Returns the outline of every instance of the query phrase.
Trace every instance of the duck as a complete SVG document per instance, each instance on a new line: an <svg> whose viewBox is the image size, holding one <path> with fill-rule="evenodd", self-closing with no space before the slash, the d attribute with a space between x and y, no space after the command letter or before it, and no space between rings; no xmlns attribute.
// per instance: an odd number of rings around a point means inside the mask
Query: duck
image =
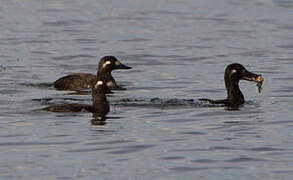
<svg viewBox="0 0 293 180"><path fill-rule="evenodd" d="M244 96L240 89L238 84L240 80L252 81L257 83L259 93L261 93L262 87L263 79L262 75L253 73L249 71L242 65L238 63L232 63L227 66L224 75L225 84L227 93L227 95L226 99L218 100L214 100L203 98L199 99L199 100L208 102L212 104L223 104L227 106L238 106L244 104L245 101Z"/></svg>
<svg viewBox="0 0 293 180"><path fill-rule="evenodd" d="M111 89L123 90L123 88L117 85L111 73L113 70L120 69L132 69L132 67L122 64L116 57L112 56L105 56L100 59L99 64L97 70L97 75L90 74L86 73L76 73L65 76L60 78L53 83L54 88L58 90L67 90L74 91L89 88L91 88L94 83L96 82L96 78L99 76L103 77L105 80L106 86L107 86Z"/></svg>
<svg viewBox="0 0 293 180"><path fill-rule="evenodd" d="M107 102L106 91L107 93L109 88L106 85L105 79L102 77L97 77L94 84L92 86L92 105L86 104L72 104L74 103L68 104L62 104L54 105L47 107L43 108L43 110L48 111L60 113L65 113L86 112L90 112L99 117L105 117L106 114L110 111L110 107L108 101Z"/></svg>

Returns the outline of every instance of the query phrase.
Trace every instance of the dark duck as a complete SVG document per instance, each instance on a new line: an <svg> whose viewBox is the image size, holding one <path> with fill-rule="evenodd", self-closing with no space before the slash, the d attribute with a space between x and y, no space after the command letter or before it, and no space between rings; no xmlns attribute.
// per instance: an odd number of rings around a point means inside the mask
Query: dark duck
<svg viewBox="0 0 293 180"><path fill-rule="evenodd" d="M105 79L101 77L97 77L95 81L92 86L92 105L84 104L62 104L50 106L43 109L44 110L54 112L60 112L64 113L69 112L90 112L99 117L105 117L105 116L109 111L110 110L108 102L105 94L110 89L106 86Z"/></svg>
<svg viewBox="0 0 293 180"><path fill-rule="evenodd" d="M237 106L241 105L245 102L244 97L244 96L240 90L239 85L238 85L240 80L244 80L256 82L257 84L259 93L261 92L263 79L261 75L250 72L242 65L237 63L234 63L227 66L225 72L224 78L227 92L227 98L222 100L201 99L199 100L204 101L206 101L212 104L223 104L229 106Z"/></svg>
<svg viewBox="0 0 293 180"><path fill-rule="evenodd" d="M123 89L123 88L117 85L111 73L113 70L120 69L131 69L131 67L125 65L120 62L116 57L112 56L106 56L102 58L101 57L98 67L97 71L97 75L90 74L84 73L76 73L72 74L62 77L54 82L54 87L58 90L78 90L92 87L96 80L97 76L103 77L105 80L106 86L107 86L111 89L118 89L116 90Z"/></svg>

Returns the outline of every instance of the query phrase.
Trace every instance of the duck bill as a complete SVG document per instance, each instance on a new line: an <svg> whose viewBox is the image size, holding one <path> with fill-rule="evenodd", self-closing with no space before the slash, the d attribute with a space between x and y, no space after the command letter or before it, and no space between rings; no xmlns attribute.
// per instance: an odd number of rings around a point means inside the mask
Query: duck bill
<svg viewBox="0 0 293 180"><path fill-rule="evenodd" d="M248 71L243 75L243 79L248 81L252 81L257 83L257 85L259 93L261 93L262 89L263 89L262 85L263 81L263 77L261 75L252 73Z"/></svg>
<svg viewBox="0 0 293 180"><path fill-rule="evenodd" d="M120 64L115 66L115 69L131 69L132 67L127 66L121 63Z"/></svg>
<svg viewBox="0 0 293 180"><path fill-rule="evenodd" d="M248 71L246 73L242 75L242 77L244 80L257 82L257 83L261 80L259 78L263 79L262 78L261 75L255 74Z"/></svg>

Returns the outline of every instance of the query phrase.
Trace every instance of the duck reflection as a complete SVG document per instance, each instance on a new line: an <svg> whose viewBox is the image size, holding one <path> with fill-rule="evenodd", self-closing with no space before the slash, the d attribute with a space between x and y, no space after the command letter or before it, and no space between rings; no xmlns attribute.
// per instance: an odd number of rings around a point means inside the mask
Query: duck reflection
<svg viewBox="0 0 293 180"><path fill-rule="evenodd" d="M106 125L106 117L105 116L101 116L98 114L93 113L93 119L91 121L92 126L93 125L97 125L101 126Z"/></svg>

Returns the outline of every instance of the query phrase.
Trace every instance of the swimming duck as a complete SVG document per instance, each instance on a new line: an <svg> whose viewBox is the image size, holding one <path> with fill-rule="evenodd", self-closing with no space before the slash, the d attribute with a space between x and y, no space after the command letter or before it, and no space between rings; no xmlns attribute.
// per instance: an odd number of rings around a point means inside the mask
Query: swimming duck
<svg viewBox="0 0 293 180"><path fill-rule="evenodd" d="M243 104L245 102L244 97L244 96L240 90L238 83L239 83L239 80L243 80L252 81L256 82L258 87L259 93L261 92L263 79L261 75L250 72L242 65L237 63L234 63L227 66L225 72L224 78L225 80L225 84L227 92L227 97L228 98L221 100L199 99L202 101L206 101L213 104L224 104L230 106L235 106Z"/></svg>
<svg viewBox="0 0 293 180"><path fill-rule="evenodd" d="M44 110L54 112L91 112L95 115L102 117L104 117L109 111L110 110L108 102L105 94L108 90L108 87L106 86L105 79L101 77L97 77L95 82L92 87L92 99L93 103L92 105L84 104L63 104L55 105L44 108L42 109Z"/></svg>
<svg viewBox="0 0 293 180"><path fill-rule="evenodd" d="M106 86L107 86L112 89L124 89L119 86L116 83L114 79L111 74L112 70L119 69L131 69L131 67L125 65L120 62L116 57L112 56L106 56L102 58L101 57L98 67L97 71L97 75L90 74L84 73L76 73L72 74L62 77L54 82L54 87L58 90L78 90L86 88L90 88L96 81L97 76L103 76L105 80Z"/></svg>

